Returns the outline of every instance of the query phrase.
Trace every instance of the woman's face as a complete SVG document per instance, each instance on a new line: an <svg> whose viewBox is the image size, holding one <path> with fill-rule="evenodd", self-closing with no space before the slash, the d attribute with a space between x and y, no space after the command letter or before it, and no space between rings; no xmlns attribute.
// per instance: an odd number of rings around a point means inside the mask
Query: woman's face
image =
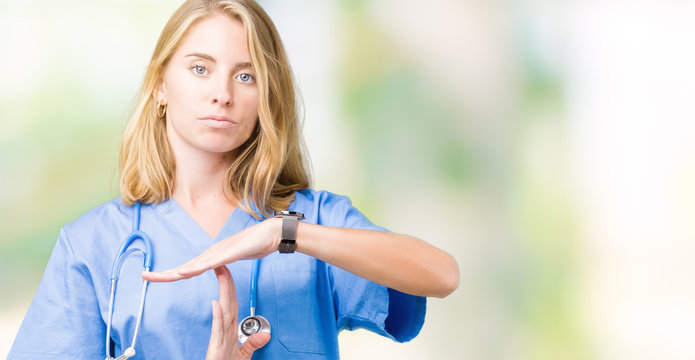
<svg viewBox="0 0 695 360"><path fill-rule="evenodd" d="M166 117L167 135L175 154L187 150L221 153L226 153L237 148L249 138L257 122L258 104L258 89L248 50L245 31L242 23L225 15L217 14L202 20L192 26L171 59L165 71L162 81L157 88L154 95L158 103L167 105Z"/></svg>

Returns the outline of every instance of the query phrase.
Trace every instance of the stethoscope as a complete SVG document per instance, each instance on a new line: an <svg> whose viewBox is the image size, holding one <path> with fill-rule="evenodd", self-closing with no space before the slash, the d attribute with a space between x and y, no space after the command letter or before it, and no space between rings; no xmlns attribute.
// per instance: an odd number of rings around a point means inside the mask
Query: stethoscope
<svg viewBox="0 0 695 360"><path fill-rule="evenodd" d="M125 258L133 253L140 252L144 254L144 270L149 271L152 266L152 243L148 235L139 229L141 214L141 203L137 202L133 207L132 231L122 244L113 262L111 273L111 285L106 336L106 360L125 360L135 355L135 346L142 318L148 282L147 280L143 280L142 290L137 320L132 342L131 344L120 357L114 359L110 354L110 346L113 309L116 288L121 266ZM239 324L238 338L239 342L244 343L251 335L262 332L270 334L270 326L268 321L264 317L255 314L257 294L257 286L260 263L260 259L256 259L252 267L252 274L250 288L250 315L242 320ZM145 250L138 248L128 249L131 244L138 239L142 241L145 246Z"/></svg>
<svg viewBox="0 0 695 360"><path fill-rule="evenodd" d="M264 317L255 314L257 293L257 283L260 264L260 258L254 261L252 268L252 275L250 285L250 316L246 317L239 323L238 336L239 342L243 344L251 335L258 333L266 333L270 334L270 326L268 321Z"/></svg>
<svg viewBox="0 0 695 360"><path fill-rule="evenodd" d="M142 252L144 256L144 267L145 271L150 271L152 264L152 247L150 238L147 234L139 230L141 209L141 205L138 201L133 208L132 230L125 240L122 244L113 263L111 273L111 285L106 336L106 360L114 360L110 353L111 328L113 313L113 307L115 295L116 285L123 260L132 253L138 252ZM148 282L147 280L143 280L142 292L140 302L138 316L131 346L127 348L123 354L115 360L123 360L135 356L135 346L144 308L144 304ZM138 239L142 240L145 246L145 250L138 248L127 249L131 244Z"/></svg>

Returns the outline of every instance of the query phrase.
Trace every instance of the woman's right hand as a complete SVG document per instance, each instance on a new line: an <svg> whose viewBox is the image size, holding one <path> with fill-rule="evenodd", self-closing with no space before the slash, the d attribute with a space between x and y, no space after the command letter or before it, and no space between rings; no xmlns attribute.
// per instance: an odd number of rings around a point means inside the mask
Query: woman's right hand
<svg viewBox="0 0 695 360"><path fill-rule="evenodd" d="M238 339L238 305L235 290L235 286L231 274L225 265L214 268L219 284L219 301L213 301L212 305L213 319L210 340L206 360L250 360L255 350L264 346L270 339L270 335L265 333L260 333L250 336L245 343L239 346Z"/></svg>
<svg viewBox="0 0 695 360"><path fill-rule="evenodd" d="M146 280L152 282L165 282L176 281L197 276L209 270L244 259L259 259L277 251L281 240L282 218L270 218L249 227L212 245L199 255L178 267L158 272L142 272L141 276Z"/></svg>

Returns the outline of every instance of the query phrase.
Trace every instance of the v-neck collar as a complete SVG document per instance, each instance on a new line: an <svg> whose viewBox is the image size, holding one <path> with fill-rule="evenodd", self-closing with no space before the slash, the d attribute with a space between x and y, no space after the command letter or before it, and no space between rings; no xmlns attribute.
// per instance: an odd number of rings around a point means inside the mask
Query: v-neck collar
<svg viewBox="0 0 695 360"><path fill-rule="evenodd" d="M215 243L240 231L260 221L238 207L234 209L214 239L211 238L189 214L172 198L170 199L154 206L155 210L163 216L169 223L176 230L195 247L201 252L205 250Z"/></svg>

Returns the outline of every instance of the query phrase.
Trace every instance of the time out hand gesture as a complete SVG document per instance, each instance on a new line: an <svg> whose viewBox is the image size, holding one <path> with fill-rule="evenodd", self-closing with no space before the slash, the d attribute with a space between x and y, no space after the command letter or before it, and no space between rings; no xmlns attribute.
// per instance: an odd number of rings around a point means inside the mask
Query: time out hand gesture
<svg viewBox="0 0 695 360"><path fill-rule="evenodd" d="M282 220L278 218L270 218L250 227L215 244L199 255L179 267L160 272L143 272L142 277L146 280L153 282L166 282L184 279L199 275L208 270L222 266L238 260L262 258L278 249L282 228Z"/></svg>
<svg viewBox="0 0 695 360"><path fill-rule="evenodd" d="M260 333L250 336L245 343L240 346L238 344L238 327L237 323L238 317L238 306L233 279L227 267L223 265L214 269L219 283L219 301L213 301L212 305L213 319L210 340L206 360L250 360L255 350L262 348L270 339L270 335L266 333Z"/></svg>

